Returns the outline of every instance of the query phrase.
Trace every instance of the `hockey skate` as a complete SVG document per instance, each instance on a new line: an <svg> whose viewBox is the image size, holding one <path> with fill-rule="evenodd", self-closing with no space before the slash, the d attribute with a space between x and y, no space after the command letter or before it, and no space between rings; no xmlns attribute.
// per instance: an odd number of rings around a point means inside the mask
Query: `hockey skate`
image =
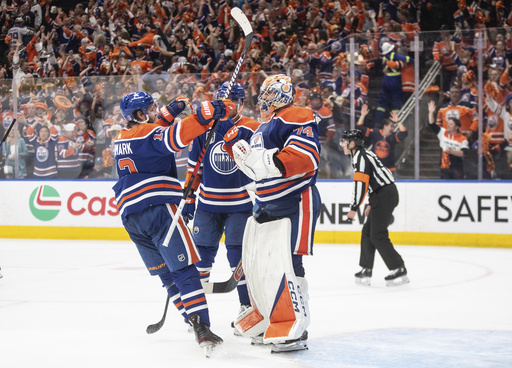
<svg viewBox="0 0 512 368"><path fill-rule="evenodd" d="M407 276L407 271L405 267L399 267L399 268L392 270L390 274L389 275L385 277L386 285L387 286L396 286L408 283L410 282L408 277Z"/></svg>
<svg viewBox="0 0 512 368"><path fill-rule="evenodd" d="M199 345L203 350L207 358L211 357L218 346L223 343L223 340L212 332L207 324L202 322L198 314L193 314L189 316L189 320L192 324L194 331L196 340L199 344Z"/></svg>
<svg viewBox="0 0 512 368"><path fill-rule="evenodd" d="M249 304L241 304L239 310L239 312L237 317L239 316L248 309L248 308L252 306ZM233 329L233 334L236 336L242 336L242 335L235 326L235 322L233 321L231 322L231 326Z"/></svg>
<svg viewBox="0 0 512 368"><path fill-rule="evenodd" d="M251 345L263 345L263 333L259 334L260 335L250 337L251 341Z"/></svg>
<svg viewBox="0 0 512 368"><path fill-rule="evenodd" d="M307 341L308 337L308 333L306 329L299 339L286 341L282 343L272 343L271 353L291 352L293 351L308 350Z"/></svg>
<svg viewBox="0 0 512 368"><path fill-rule="evenodd" d="M370 286L371 282L372 273L372 269L364 268L363 267L360 271L355 274L355 283L359 285L368 286Z"/></svg>

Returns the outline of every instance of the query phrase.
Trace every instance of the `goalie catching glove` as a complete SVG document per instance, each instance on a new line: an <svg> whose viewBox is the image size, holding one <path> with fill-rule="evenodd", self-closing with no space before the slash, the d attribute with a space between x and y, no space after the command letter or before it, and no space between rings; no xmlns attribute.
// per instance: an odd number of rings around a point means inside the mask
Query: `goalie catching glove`
<svg viewBox="0 0 512 368"><path fill-rule="evenodd" d="M234 144L232 149L235 162L242 172L253 180L258 181L274 177L282 177L281 170L276 165L274 158L278 151L278 148L268 150L263 148L252 148L245 140L240 140Z"/></svg>
<svg viewBox="0 0 512 368"><path fill-rule="evenodd" d="M174 121L178 116L183 115L183 118L191 114L192 110L192 106L190 101L187 97L179 96L174 100L166 106L161 108L158 115L158 119L160 119L167 123L167 124L172 125Z"/></svg>

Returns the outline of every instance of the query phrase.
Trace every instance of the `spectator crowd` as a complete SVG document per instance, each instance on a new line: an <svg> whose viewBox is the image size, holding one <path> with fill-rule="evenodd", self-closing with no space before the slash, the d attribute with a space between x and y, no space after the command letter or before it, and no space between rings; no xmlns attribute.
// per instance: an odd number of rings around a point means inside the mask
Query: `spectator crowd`
<svg viewBox="0 0 512 368"><path fill-rule="evenodd" d="M373 151L394 171L397 159L396 146L407 140L407 121L399 121L397 113L414 91L414 62L420 62L420 78L424 77L432 63L441 63L441 74L424 93L436 103L428 105L429 119L421 122L428 126L432 114L441 130L434 129L442 151L438 169L450 172L451 161L456 162L457 178L476 178L475 168L477 144L483 143L485 178L507 178L511 177L512 149L509 145L512 131L510 69L512 53L512 1L479 0L475 2L435 0L343 0L331 2L320 0L231 0L214 2L210 0L170 1L136 0L129 2L110 0L67 2L60 0L3 0L0 11L1 43L0 95L2 99L0 138L4 135L13 119L17 119L19 141L15 141L16 132L12 131L1 150L0 177L13 178L17 160L19 177L52 178L115 178L111 142L125 124L119 110L119 101L125 93L140 90L149 91L162 107L180 95L190 98L194 106L213 98L218 87L231 77L244 45L244 38L230 16L232 7L240 7L251 22L255 35L238 80L247 92L244 115L258 118L257 97L261 83L269 74L284 73L290 76L295 87L295 104L309 107L316 112L322 147L320 178L343 178L350 174L350 164L339 144L343 132L350 124L352 98L356 120ZM484 90L484 117L478 120L478 57L483 56ZM417 34L424 44L420 59L415 61L412 44ZM451 142L464 148L453 157ZM349 53L349 39L355 39L356 53ZM178 158L178 165L185 168L187 152ZM479 123L484 133L482 142L477 141ZM485 41L482 49L476 47L479 36ZM460 134L456 139L444 138L443 134ZM16 90L12 90L13 77L16 82ZM446 128L451 120L456 127ZM429 128L420 134L432 134Z"/></svg>

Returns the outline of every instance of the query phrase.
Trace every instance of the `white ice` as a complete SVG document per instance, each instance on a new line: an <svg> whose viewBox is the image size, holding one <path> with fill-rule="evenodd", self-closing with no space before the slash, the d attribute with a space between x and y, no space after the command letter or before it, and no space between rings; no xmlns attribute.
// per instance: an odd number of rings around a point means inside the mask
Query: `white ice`
<svg viewBox="0 0 512 368"><path fill-rule="evenodd" d="M386 287L383 278L388 272L378 255L371 287L357 286L352 277L358 269L359 246L355 245L315 245L315 256L304 259L310 291L311 324L309 328L309 351L271 355L269 346L251 346L248 339L234 336L229 325L239 309L236 293L209 295L208 300L213 331L226 341L215 357L206 359L176 311L170 307L165 326L152 336L145 333L147 325L160 321L166 296L157 278L148 275L134 246L128 242L27 240L0 239L0 265L4 276L0 281L0 368L85 368L200 367L211 368L364 367L441 367L512 367L512 249L494 249L447 247L398 246L409 272L410 284L392 288ZM229 276L225 253L219 252L212 279L219 281Z"/></svg>

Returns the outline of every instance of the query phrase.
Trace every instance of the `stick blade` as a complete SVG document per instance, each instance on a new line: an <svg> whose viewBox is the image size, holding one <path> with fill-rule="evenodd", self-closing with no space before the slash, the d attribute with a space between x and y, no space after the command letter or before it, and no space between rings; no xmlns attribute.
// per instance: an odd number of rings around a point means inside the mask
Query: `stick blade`
<svg viewBox="0 0 512 368"><path fill-rule="evenodd" d="M160 330L163 325L162 321L158 322L158 323L147 326L146 332L147 334L151 334L155 333Z"/></svg>
<svg viewBox="0 0 512 368"><path fill-rule="evenodd" d="M246 38L250 33L252 38L253 29L249 21L246 16L240 8L236 8L231 9L231 15L241 28Z"/></svg>

